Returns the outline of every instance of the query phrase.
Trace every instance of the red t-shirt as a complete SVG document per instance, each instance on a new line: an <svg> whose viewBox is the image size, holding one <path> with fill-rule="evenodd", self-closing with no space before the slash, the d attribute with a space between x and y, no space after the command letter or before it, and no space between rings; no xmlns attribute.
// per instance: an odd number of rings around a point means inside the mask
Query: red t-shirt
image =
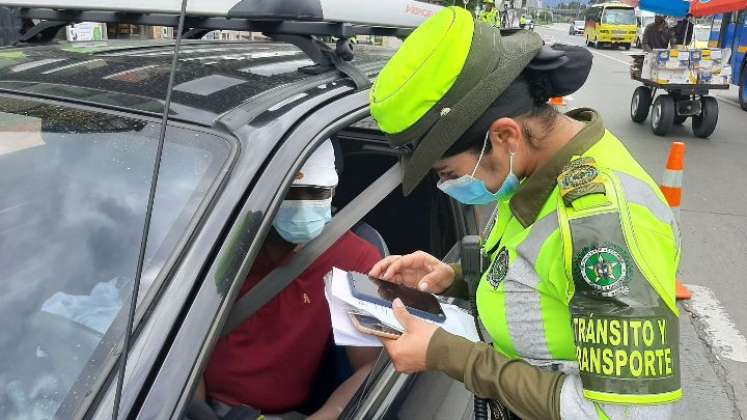
<svg viewBox="0 0 747 420"><path fill-rule="evenodd" d="M347 232L311 265L307 270L284 290L228 336L219 339L204 375L209 396L230 405L245 404L258 409L265 413L279 413L292 410L303 404L309 397L313 381L328 344L331 332L331 323L328 305L324 292L324 276L335 266L347 271L357 271L365 273L381 258L376 248L351 232ZM260 280L276 267L267 257L259 254L239 295L244 295Z"/></svg>

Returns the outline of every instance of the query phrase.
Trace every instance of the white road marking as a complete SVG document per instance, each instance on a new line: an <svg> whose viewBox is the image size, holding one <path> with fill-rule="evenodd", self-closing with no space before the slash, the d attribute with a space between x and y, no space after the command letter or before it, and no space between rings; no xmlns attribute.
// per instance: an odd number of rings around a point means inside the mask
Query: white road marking
<svg viewBox="0 0 747 420"><path fill-rule="evenodd" d="M609 59L625 65L628 66L631 64L629 61L625 61L617 58L610 55L605 54L590 48L589 50L593 53L591 54L599 55Z"/></svg>
<svg viewBox="0 0 747 420"><path fill-rule="evenodd" d="M714 294L712 290L707 287L689 284L685 285L692 291L693 297L687 304L703 323L704 327L705 338L711 346L717 356L736 361L747 363L747 339L738 329Z"/></svg>

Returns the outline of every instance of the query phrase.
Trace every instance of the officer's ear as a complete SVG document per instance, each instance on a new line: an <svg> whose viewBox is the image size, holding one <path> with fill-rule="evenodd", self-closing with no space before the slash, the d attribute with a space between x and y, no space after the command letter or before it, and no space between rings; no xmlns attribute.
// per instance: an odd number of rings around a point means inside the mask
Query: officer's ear
<svg viewBox="0 0 747 420"><path fill-rule="evenodd" d="M503 117L496 120L489 126L489 138L491 143L492 149L505 150L515 152L519 149L523 140L523 128L519 121L512 118Z"/></svg>

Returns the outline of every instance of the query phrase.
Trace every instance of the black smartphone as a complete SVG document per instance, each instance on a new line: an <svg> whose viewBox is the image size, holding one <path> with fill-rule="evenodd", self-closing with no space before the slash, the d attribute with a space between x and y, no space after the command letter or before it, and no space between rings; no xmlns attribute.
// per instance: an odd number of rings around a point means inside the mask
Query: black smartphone
<svg viewBox="0 0 747 420"><path fill-rule="evenodd" d="M409 311L414 315L437 322L442 322L447 318L440 305L434 295L411 288L393 283L384 280L373 278L363 274L354 272L348 272L348 276L353 296L359 299L381 305L387 307L392 307L392 303L395 298L400 298Z"/></svg>

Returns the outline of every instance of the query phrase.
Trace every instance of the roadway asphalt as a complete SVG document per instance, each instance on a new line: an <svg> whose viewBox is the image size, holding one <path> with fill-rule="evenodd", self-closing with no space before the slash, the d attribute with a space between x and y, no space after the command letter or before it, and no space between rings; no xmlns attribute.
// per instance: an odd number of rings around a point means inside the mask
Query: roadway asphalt
<svg viewBox="0 0 747 420"><path fill-rule="evenodd" d="M569 108L590 107L600 112L608 129L620 138L652 176L661 180L671 141L684 141L687 147L680 221L684 249L679 278L693 290L694 298L682 304L681 325L681 352L685 398L677 410L683 419L747 419L747 282L743 277L747 271L747 113L738 107L736 87L726 91L713 91L719 102L719 120L715 133L708 139L699 139L692 134L689 120L666 137L658 137L651 132L648 119L644 124L636 124L629 118L630 98L638 83L629 78L629 58L624 50L592 49L594 60L592 71L584 87L572 95ZM568 24L548 26L536 29L549 44L557 42L584 46L584 37L567 35Z"/></svg>

